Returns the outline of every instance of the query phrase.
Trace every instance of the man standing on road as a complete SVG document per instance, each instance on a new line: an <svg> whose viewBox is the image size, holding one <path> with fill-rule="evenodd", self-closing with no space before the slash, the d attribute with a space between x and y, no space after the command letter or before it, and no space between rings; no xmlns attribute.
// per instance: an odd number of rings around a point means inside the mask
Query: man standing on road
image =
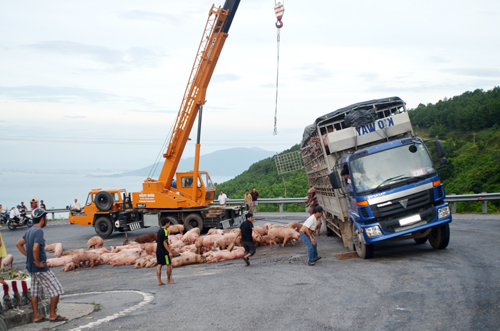
<svg viewBox="0 0 500 331"><path fill-rule="evenodd" d="M167 218L161 218L162 228L158 231L157 240L157 248L156 252L157 262L157 271L158 285L166 285L161 280L161 273L162 265L167 265L167 284L176 284L171 278L172 268L171 262L173 254L169 245L168 236L168 231L167 229L170 225L170 220Z"/></svg>
<svg viewBox="0 0 500 331"><path fill-rule="evenodd" d="M253 241L252 232L255 232L258 238L260 238L260 234L255 230L253 223L254 219L252 213L246 213L246 220L240 225L240 229L238 235L233 242L236 242L241 235L241 242L245 250L243 258L246 264L246 266L250 266L249 257L255 255L256 247Z"/></svg>
<svg viewBox="0 0 500 331"><path fill-rule="evenodd" d="M34 323L46 321L47 319L39 314L38 309L38 298L41 294L42 287L48 292L51 298L50 305L50 314L48 320L54 322L67 321L67 318L57 315L56 311L60 295L64 293L62 286L54 274L49 268L46 263L45 242L42 228L47 225L46 211L38 207L32 212L32 216L34 224L17 243L16 245L20 252L27 257L26 264L26 268L31 276L31 300L34 316Z"/></svg>
<svg viewBox="0 0 500 331"><path fill-rule="evenodd" d="M313 214L305 221L302 227L299 232L300 232L300 236L302 240L307 246L308 261L308 265L311 266L315 265L315 262L322 258L322 256L318 256L317 249L317 244L314 239L313 236L317 227L318 223L321 224L320 221L323 211L323 207L319 206L314 209Z"/></svg>
<svg viewBox="0 0 500 331"><path fill-rule="evenodd" d="M249 192L249 190L246 190L244 198L244 204L247 211L251 209L250 208L252 204L252 198Z"/></svg>
<svg viewBox="0 0 500 331"><path fill-rule="evenodd" d="M258 204L257 200L259 195L254 186L251 193L252 201L252 206L253 212L255 215Z"/></svg>
<svg viewBox="0 0 500 331"><path fill-rule="evenodd" d="M226 204L227 198L226 193L225 195L221 189L218 199L218 200L221 206L227 205Z"/></svg>
<svg viewBox="0 0 500 331"><path fill-rule="evenodd" d="M43 199L42 201L41 199L40 208L43 208L41 209L46 210L47 209L45 204L44 203Z"/></svg>

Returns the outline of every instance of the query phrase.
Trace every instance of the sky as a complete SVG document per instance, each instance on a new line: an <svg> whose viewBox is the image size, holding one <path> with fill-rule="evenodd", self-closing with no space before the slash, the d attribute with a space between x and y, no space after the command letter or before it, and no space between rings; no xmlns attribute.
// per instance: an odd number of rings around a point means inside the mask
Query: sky
<svg viewBox="0 0 500 331"><path fill-rule="evenodd" d="M372 99L399 96L412 108L478 89L489 90L499 85L500 75L499 0L414 1L370 0L348 1L284 1L283 27L280 32L277 135L273 135L276 97L277 55L277 32L273 0L242 0L208 89L202 124L201 154L236 147L256 147L275 152L281 152L300 142L304 127L321 115L354 103ZM176 118L211 5L222 6L223 0L158 1L154 0L62 1L25 1L0 1L0 169L115 169L132 170L152 164L160 153ZM183 156L193 157L196 132L194 128Z"/></svg>

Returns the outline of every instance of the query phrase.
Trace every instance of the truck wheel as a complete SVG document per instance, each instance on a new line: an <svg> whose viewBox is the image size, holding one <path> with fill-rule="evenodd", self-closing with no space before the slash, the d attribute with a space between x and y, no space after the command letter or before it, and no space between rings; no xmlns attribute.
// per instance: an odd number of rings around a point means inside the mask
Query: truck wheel
<svg viewBox="0 0 500 331"><path fill-rule="evenodd" d="M449 223L433 228L432 230L427 237L431 246L435 249L443 249L447 247L449 242L450 236Z"/></svg>
<svg viewBox="0 0 500 331"><path fill-rule="evenodd" d="M374 246L372 245L365 245L361 237L363 235L358 230L354 222L352 222L352 237L354 246L357 253L360 258L364 259L368 259L373 257L374 255Z"/></svg>
<svg viewBox="0 0 500 331"><path fill-rule="evenodd" d="M199 214L193 213L187 216L184 220L184 224L185 230L186 232L196 227L200 228L200 231L202 231L204 227L203 219L202 218Z"/></svg>
<svg viewBox="0 0 500 331"><path fill-rule="evenodd" d="M424 238L414 238L414 241L418 244L423 244L427 242L427 237L422 237Z"/></svg>
<svg viewBox="0 0 500 331"><path fill-rule="evenodd" d="M99 217L95 222L94 224L96 233L102 238L106 238L110 236L112 233L114 229L113 225L111 221L108 217Z"/></svg>
<svg viewBox="0 0 500 331"><path fill-rule="evenodd" d="M328 226L327 224L326 226L326 235L328 236L332 236L337 235L332 231L334 230L331 230Z"/></svg>
<svg viewBox="0 0 500 331"><path fill-rule="evenodd" d="M101 211L107 211L111 209L113 205L113 198L112 194L106 191L101 191L96 194L94 204L95 202L96 207Z"/></svg>

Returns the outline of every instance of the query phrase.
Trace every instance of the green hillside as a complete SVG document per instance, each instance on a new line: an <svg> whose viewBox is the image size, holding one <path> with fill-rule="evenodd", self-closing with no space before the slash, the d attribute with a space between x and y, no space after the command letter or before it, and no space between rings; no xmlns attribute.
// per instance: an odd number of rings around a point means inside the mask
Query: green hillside
<svg viewBox="0 0 500 331"><path fill-rule="evenodd" d="M416 133L424 139L428 139L437 137L442 140L447 154L447 164L438 170L447 193L463 194L500 192L500 86L486 92L480 89L447 99L442 100L435 104L420 105L416 108L408 111ZM250 190L255 186L261 198L273 198L285 196L282 176L278 176L274 159L270 157L254 164L246 171L229 181L217 185L217 190L221 189L231 198L243 198L246 189ZM287 189L286 197L305 197L308 189L307 179L303 170L284 175ZM481 203L477 202L457 203L457 212L481 212ZM500 212L500 201L489 201L488 206L488 212ZM304 203L295 205L285 205L285 211L304 211ZM258 211L277 211L279 206L265 205L260 205ZM298 150L298 144L282 153ZM429 141L431 154L435 153L434 149Z"/></svg>

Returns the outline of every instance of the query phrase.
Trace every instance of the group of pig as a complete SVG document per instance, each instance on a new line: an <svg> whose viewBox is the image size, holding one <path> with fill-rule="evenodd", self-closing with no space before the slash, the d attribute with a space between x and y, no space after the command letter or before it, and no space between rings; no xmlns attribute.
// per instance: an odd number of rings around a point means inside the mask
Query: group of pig
<svg viewBox="0 0 500 331"><path fill-rule="evenodd" d="M87 250L79 249L64 252L64 247L60 242L46 246L46 251L54 252L55 258L47 259L48 267L64 266L63 270L68 271L83 267L93 267L101 264L116 265L134 265L135 268L152 267L157 265L156 257L157 233L149 233L135 238L135 242L128 242L121 246L111 246L111 252L103 246L103 240L96 236L91 238L87 243ZM222 230L213 228L208 231L206 235L200 235L200 228L194 228L184 233L184 225L173 225L168 228L169 235L168 239L173 254L172 265L174 267L200 263L210 263L242 258L244 254L244 249L241 245L241 237L238 237L239 229L226 229ZM287 226L268 223L261 227L257 226L253 227L259 235L253 234L253 240L257 246L282 244L283 248L287 242L294 244L292 240L300 240L299 233L301 224L291 221Z"/></svg>

